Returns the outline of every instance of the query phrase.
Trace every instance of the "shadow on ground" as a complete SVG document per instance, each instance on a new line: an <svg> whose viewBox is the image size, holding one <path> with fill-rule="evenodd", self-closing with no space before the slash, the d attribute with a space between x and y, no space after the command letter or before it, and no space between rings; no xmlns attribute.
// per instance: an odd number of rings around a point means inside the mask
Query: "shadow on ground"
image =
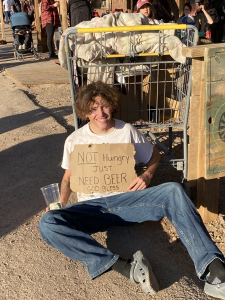
<svg viewBox="0 0 225 300"><path fill-rule="evenodd" d="M124 258L131 258L136 251L141 249L145 253L151 264L158 281L161 290L166 289L183 278L191 285L194 283L202 290L204 283L199 280L195 271L194 265L186 249L179 238L174 242L170 242L170 237L163 229L160 220L156 222L146 222L139 224L126 227L111 227L107 232L107 247L114 253L118 254ZM167 275L171 274L171 276Z"/></svg>
<svg viewBox="0 0 225 300"><path fill-rule="evenodd" d="M25 113L8 116L0 119L0 134L2 134L9 131L37 122L46 118L50 116L45 111L49 112L48 109L42 108L40 107L35 110L26 112ZM61 117L66 116L71 114L71 107L69 106L62 106L64 107L60 107L51 109L51 113L50 115L54 116L58 114L60 114ZM72 131L72 128L74 131L74 126L70 126Z"/></svg>
<svg viewBox="0 0 225 300"><path fill-rule="evenodd" d="M37 100L36 96L32 94L25 90L22 90L33 102L36 106L38 106L44 111L51 115L51 116L55 118L56 121L66 129L69 134L73 132L75 130L74 126L70 125L66 119L65 116L69 116L73 114L72 106L62 106L53 108L49 108L46 106L41 105L39 101Z"/></svg>
<svg viewBox="0 0 225 300"><path fill-rule="evenodd" d="M40 190L41 187L55 182L61 182L63 171L60 165L62 159L63 147L67 134L63 134L51 135L21 143L1 152L1 168L0 175L1 179L0 184L1 195L0 210L0 218L1 222L0 231L0 236L5 235L15 229L22 224L29 218L38 213L46 207L45 202Z"/></svg>

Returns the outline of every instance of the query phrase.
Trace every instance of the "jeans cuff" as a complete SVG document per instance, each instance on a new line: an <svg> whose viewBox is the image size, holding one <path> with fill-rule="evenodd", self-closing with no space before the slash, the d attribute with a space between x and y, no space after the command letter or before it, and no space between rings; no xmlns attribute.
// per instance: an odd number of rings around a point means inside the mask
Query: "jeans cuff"
<svg viewBox="0 0 225 300"><path fill-rule="evenodd" d="M220 259L225 265L225 259L217 255L213 255L203 266L201 270L198 273L197 271L197 276L198 276L200 280L205 281L207 280L206 277L207 274L205 274L206 270L206 269L211 262L216 259Z"/></svg>
<svg viewBox="0 0 225 300"><path fill-rule="evenodd" d="M115 254L110 262L106 265L97 271L92 274L90 274L90 278L93 279L97 277L102 274L107 270L118 260L119 257L120 256Z"/></svg>

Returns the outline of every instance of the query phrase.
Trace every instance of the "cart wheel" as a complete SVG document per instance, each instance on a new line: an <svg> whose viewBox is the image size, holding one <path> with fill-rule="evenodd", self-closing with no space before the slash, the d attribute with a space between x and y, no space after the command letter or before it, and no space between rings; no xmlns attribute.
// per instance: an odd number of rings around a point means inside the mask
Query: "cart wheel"
<svg viewBox="0 0 225 300"><path fill-rule="evenodd" d="M18 61L24 61L24 59L23 55L19 55L18 59L20 60Z"/></svg>
<svg viewBox="0 0 225 300"><path fill-rule="evenodd" d="M34 59L37 60L41 59L40 58L40 54L39 53L35 53L34 55Z"/></svg>

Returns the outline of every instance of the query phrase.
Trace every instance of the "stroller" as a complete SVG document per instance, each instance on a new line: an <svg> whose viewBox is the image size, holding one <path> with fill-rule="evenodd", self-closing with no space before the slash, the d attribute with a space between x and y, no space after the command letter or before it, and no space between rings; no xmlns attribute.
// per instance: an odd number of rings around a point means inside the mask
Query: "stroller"
<svg viewBox="0 0 225 300"><path fill-rule="evenodd" d="M28 16L25 12L20 12L13 14L11 17L11 27L13 31L14 45L15 50L14 51L14 57L17 61L17 59L23 62L24 58L23 54L30 53L32 53L35 59L40 59L40 55L34 47L33 42L30 23Z"/></svg>

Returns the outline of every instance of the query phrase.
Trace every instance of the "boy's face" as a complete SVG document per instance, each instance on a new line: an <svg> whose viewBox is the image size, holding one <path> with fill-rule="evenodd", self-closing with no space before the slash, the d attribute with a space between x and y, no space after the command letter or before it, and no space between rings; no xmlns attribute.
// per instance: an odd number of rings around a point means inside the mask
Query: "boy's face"
<svg viewBox="0 0 225 300"><path fill-rule="evenodd" d="M90 108L89 112L86 116L90 121L90 129L93 133L101 135L101 134L105 134L113 130L114 128L114 121L112 118L112 112L107 104L104 99L103 100L100 96L96 96L95 101L90 104Z"/></svg>

